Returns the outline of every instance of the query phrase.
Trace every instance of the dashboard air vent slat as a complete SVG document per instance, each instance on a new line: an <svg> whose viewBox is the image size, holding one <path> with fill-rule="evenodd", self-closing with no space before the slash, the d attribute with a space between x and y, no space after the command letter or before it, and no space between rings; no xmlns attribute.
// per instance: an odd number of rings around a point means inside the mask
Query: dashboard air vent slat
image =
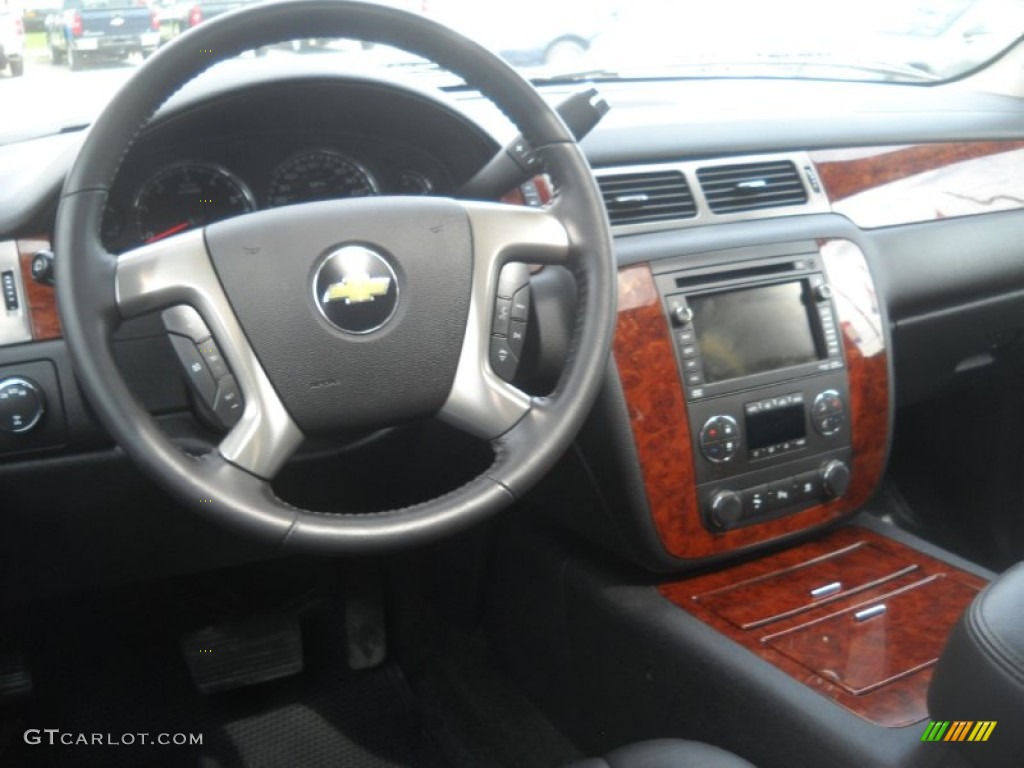
<svg viewBox="0 0 1024 768"><path fill-rule="evenodd" d="M777 161L703 167L697 171L698 179L711 210L716 214L736 213L752 210L805 204L808 200L807 192L793 161Z"/></svg>
<svg viewBox="0 0 1024 768"><path fill-rule="evenodd" d="M696 205L691 191L683 173L674 171L639 172L615 175L598 176L598 181L611 223L617 225L665 221L694 218L697 213Z"/></svg>

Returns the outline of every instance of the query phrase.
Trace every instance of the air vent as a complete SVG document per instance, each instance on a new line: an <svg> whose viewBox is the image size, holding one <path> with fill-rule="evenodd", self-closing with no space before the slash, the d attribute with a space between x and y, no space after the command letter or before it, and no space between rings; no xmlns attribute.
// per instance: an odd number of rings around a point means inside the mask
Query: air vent
<svg viewBox="0 0 1024 768"><path fill-rule="evenodd" d="M711 210L718 215L761 209L805 204L808 200L807 194L795 165L790 160L715 166L700 168L697 173L698 179Z"/></svg>
<svg viewBox="0 0 1024 768"><path fill-rule="evenodd" d="M598 181L611 223L615 225L637 224L694 218L697 213L693 195L681 171L664 171L642 172L599 176Z"/></svg>

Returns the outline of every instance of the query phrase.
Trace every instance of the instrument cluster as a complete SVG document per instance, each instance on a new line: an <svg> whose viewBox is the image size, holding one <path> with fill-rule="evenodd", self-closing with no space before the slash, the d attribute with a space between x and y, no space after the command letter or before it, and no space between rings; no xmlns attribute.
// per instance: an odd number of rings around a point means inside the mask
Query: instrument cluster
<svg viewBox="0 0 1024 768"><path fill-rule="evenodd" d="M186 145L169 150L151 152L123 170L110 195L102 227L102 239L109 251L119 252L251 211L316 201L380 195L412 195L453 194L455 185L441 163L420 150L403 145L361 137L347 142L358 146L339 148L337 141L319 140L301 144L288 137L261 136Z"/></svg>

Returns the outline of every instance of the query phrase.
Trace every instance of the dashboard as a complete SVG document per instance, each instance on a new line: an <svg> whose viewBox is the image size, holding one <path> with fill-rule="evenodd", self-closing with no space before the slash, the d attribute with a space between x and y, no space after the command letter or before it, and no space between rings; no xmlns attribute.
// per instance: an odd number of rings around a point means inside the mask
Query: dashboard
<svg viewBox="0 0 1024 768"><path fill-rule="evenodd" d="M959 376L962 363L993 355L993 340L1013 333L1024 274L1015 243L1024 212L1015 173L993 171L1021 166L1024 108L1004 97L873 84L698 82L608 84L602 91L614 109L583 144L609 208L620 271L615 375L581 442L601 494L622 517L607 530L585 510L566 505L567 522L650 568L669 570L768 543L849 515L871 498L885 473L895 407L924 401ZM264 71L183 91L139 134L111 187L102 235L108 250L119 252L233 215L311 200L373 195L454 195L510 137L508 123L474 92L435 93L363 76ZM109 443L80 396L57 322L52 289L34 282L29 267L33 252L50 244L61 179L74 155L74 138L59 135L0 152L1 239L9 243L29 321L17 342L0 346L0 374L46 363L29 378L48 381L49 427L26 438L0 437L0 469L17 475L21 461L75 456ZM799 330L796 361L753 364L741 344L695 356L693 346L709 345L707 295L741 304L754 288L788 284L787 297L810 296L823 281L836 291L788 326ZM126 375L150 411L176 417L184 439L201 449L215 436L186 424L195 402L158 322L129 326L117 344ZM573 299L572 279L547 268L534 276L535 367L555 381ZM764 189L763 174L781 172L791 186L784 206L722 202L722 189ZM843 482L813 483L813 496L791 503L788 489L826 459L853 473ZM741 429L744 445L724 463L704 428L725 415ZM638 200L651 201L651 190L633 188L652 179L679 196L668 218L630 207ZM839 430L816 427L807 409L828 391ZM696 331L673 326L674 297L687 299L698 316ZM786 404L773 431L746 413L779 399ZM543 95L556 103L576 87L551 87ZM24 155L35 153L35 177L23 172ZM763 489L769 508L747 514Z"/></svg>

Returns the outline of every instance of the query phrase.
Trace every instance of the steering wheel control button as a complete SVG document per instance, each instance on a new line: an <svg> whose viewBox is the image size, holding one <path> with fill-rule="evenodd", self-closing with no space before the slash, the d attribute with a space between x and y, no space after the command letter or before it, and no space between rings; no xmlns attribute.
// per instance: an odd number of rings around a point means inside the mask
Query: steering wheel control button
<svg viewBox="0 0 1024 768"><path fill-rule="evenodd" d="M514 320L510 324L508 336L508 342L511 350L516 357L521 359L526 337L526 323L522 321Z"/></svg>
<svg viewBox="0 0 1024 768"><path fill-rule="evenodd" d="M737 422L731 416L719 415L708 419L703 426L700 437L700 446L705 457L713 463L723 463L733 459L740 447L740 436Z"/></svg>
<svg viewBox="0 0 1024 768"><path fill-rule="evenodd" d="M529 318L529 314L531 298L530 286L528 284L517 290L512 300L511 317L514 320L527 321Z"/></svg>
<svg viewBox="0 0 1024 768"><path fill-rule="evenodd" d="M489 357L492 369L501 378L510 383L514 380L524 349L531 301L530 272L528 266L522 263L509 263L502 268L499 277Z"/></svg>
<svg viewBox="0 0 1024 768"><path fill-rule="evenodd" d="M834 435L841 431L845 423L845 416L842 398L836 390L830 389L820 393L815 397L811 409L811 416L814 427L819 434L826 437Z"/></svg>
<svg viewBox="0 0 1024 768"><path fill-rule="evenodd" d="M45 401L41 388L32 380L22 377L10 377L0 380L0 431L15 435L25 434L33 430L41 421L45 413Z"/></svg>
<svg viewBox="0 0 1024 768"><path fill-rule="evenodd" d="M181 363L184 367L189 382L205 404L212 404L217 390L216 381L209 369L208 365L196 345L188 338L171 333L170 338L173 347Z"/></svg>
<svg viewBox="0 0 1024 768"><path fill-rule="evenodd" d="M500 272L497 291L497 296L501 298L513 299L518 291L524 287L529 285L530 277L529 267L525 264L516 262L505 265Z"/></svg>
<svg viewBox="0 0 1024 768"><path fill-rule="evenodd" d="M211 374L215 380L219 380L230 373L219 349L214 341L211 338L196 345Z"/></svg>
<svg viewBox="0 0 1024 768"><path fill-rule="evenodd" d="M519 358L512 350L507 337L497 336L492 336L490 347L490 364L495 373L505 381L512 382L518 369Z"/></svg>
<svg viewBox="0 0 1024 768"><path fill-rule="evenodd" d="M240 419L244 410L244 402L238 384L233 376L227 375L218 381L216 395L213 405L214 413L223 426L230 428L236 424Z"/></svg>
<svg viewBox="0 0 1024 768"><path fill-rule="evenodd" d="M368 334L386 325L398 308L399 290L397 276L388 261L378 252L362 245L347 245L330 253L316 271L313 282L313 298L317 308L326 321L339 330L354 334Z"/></svg>
<svg viewBox="0 0 1024 768"><path fill-rule="evenodd" d="M492 333L495 335L507 336L511 317L512 299L496 298L494 320L492 327Z"/></svg>
<svg viewBox="0 0 1024 768"><path fill-rule="evenodd" d="M211 337L211 333L200 315L194 308L186 305L180 305L165 310L161 316L165 327L168 332L189 338L196 344Z"/></svg>

